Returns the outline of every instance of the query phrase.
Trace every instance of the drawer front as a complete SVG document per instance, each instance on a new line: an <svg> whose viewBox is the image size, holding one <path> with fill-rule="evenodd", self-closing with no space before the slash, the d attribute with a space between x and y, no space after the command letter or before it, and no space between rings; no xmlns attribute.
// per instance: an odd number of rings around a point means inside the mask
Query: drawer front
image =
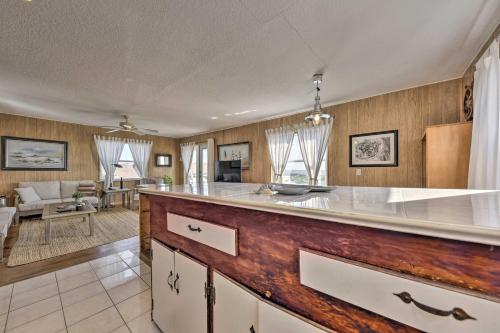
<svg viewBox="0 0 500 333"><path fill-rule="evenodd" d="M172 232L185 237L201 243L231 255L237 256L237 230L229 227L222 226L175 214L167 213L167 227L168 231Z"/></svg>
<svg viewBox="0 0 500 333"><path fill-rule="evenodd" d="M497 332L499 325L500 303L491 301L421 282L390 274L387 272L355 264L339 258L306 249L300 249L300 283L334 297L405 324L427 332L452 333L469 332ZM452 309L461 320L454 319L453 313L449 314ZM464 319L468 315L475 319Z"/></svg>

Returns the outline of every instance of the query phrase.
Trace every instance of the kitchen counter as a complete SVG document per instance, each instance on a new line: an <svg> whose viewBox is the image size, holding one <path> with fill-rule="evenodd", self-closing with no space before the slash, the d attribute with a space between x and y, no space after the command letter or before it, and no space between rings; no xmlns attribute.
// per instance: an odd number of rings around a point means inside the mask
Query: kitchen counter
<svg viewBox="0 0 500 333"><path fill-rule="evenodd" d="M298 196L254 194L261 184L239 183L205 183L196 185L178 185L170 187L155 185L140 190L141 193L165 196L283 214L380 229L493 245L500 245L500 191L474 190L460 190L408 188L357 187L335 186L331 192L323 193L310 193Z"/></svg>

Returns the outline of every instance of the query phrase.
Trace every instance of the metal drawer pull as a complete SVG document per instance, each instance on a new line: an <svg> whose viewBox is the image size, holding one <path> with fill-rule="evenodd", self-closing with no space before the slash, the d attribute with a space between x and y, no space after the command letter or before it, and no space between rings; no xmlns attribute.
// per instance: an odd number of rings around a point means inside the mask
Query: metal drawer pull
<svg viewBox="0 0 500 333"><path fill-rule="evenodd" d="M250 332L252 333L256 333L253 324L250 328Z"/></svg>
<svg viewBox="0 0 500 333"><path fill-rule="evenodd" d="M172 270L171 270L169 275L167 279L167 282L170 287L171 291L173 290L173 286L171 282L171 278L173 277L173 273Z"/></svg>
<svg viewBox="0 0 500 333"><path fill-rule="evenodd" d="M174 281L173 285L175 289L177 294L179 294L179 289L177 285L177 283L179 279L179 274L176 274L176 277Z"/></svg>
<svg viewBox="0 0 500 333"><path fill-rule="evenodd" d="M195 231L200 232L202 231L200 227L195 228L191 225L189 223L188 227L190 231Z"/></svg>
<svg viewBox="0 0 500 333"><path fill-rule="evenodd" d="M463 309L456 307L449 311L442 310L431 307L424 304L420 303L412 298L412 297L409 293L404 291L398 294L392 293L403 301L403 302L408 304L413 303L415 306L424 311L434 315L446 317L451 315L457 320L462 321L468 319L475 320L477 319L467 314Z"/></svg>

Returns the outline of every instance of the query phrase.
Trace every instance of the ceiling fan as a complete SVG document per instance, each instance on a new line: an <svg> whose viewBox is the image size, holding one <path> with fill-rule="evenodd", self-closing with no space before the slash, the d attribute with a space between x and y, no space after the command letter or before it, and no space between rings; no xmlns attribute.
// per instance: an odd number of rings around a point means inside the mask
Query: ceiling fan
<svg viewBox="0 0 500 333"><path fill-rule="evenodd" d="M123 115L124 119L124 121L119 122L118 126L102 126L101 128L109 129L110 130L105 133L111 133L120 131L131 132L132 132L139 135L152 134L157 134L158 132L157 130L149 129L138 128L130 121L129 116L125 115Z"/></svg>

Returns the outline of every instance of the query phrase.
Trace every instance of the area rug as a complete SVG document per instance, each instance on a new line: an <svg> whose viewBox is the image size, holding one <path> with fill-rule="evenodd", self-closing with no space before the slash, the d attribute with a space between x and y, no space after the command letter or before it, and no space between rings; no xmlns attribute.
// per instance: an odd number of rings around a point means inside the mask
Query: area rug
<svg viewBox="0 0 500 333"><path fill-rule="evenodd" d="M7 266L16 266L30 263L78 251L121 240L133 237L138 236L139 232L139 217L138 213L131 210L116 207L113 210L96 213L94 219L94 235L89 237L89 225L83 221L82 217L77 218L56 220L52 221L51 226L51 239L50 244L43 244L45 232L43 220L39 219L34 219L23 221L20 226L18 238L10 253Z"/></svg>

